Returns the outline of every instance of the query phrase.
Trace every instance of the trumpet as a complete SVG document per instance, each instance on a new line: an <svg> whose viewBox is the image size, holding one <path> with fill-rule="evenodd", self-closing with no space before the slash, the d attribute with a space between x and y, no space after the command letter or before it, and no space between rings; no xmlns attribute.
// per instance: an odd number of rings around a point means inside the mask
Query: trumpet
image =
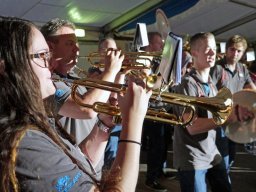
<svg viewBox="0 0 256 192"><path fill-rule="evenodd" d="M213 116L213 120L215 124L220 125L225 123L232 110L233 101L232 100L232 95L229 89L223 88L218 92L217 96L209 98L188 96L180 94L170 93L163 93L159 94L159 92L153 91L150 101L157 102L159 101L159 97L161 98L161 102L169 104L179 105L189 109L190 107L190 114L186 121L174 114L169 113L163 110L156 110L150 107L147 111L145 118L151 120L170 124L175 125L180 125L185 126L191 123L195 114L195 107L199 107L207 110L211 112ZM73 99L77 104L81 106L90 108L99 113L103 113L117 117L117 120L121 118L120 110L118 106L113 106L109 104L100 102L96 102L92 105L82 103L80 99L76 95L76 90L78 86L84 86L90 88L97 88L102 89L108 91L119 93L126 93L127 86L123 84L118 84L89 78L77 80L66 79L60 78L53 78L53 81L60 81L72 84L72 90L71 95Z"/></svg>
<svg viewBox="0 0 256 192"><path fill-rule="evenodd" d="M155 59L155 57L160 58L162 54L162 52L124 52L125 58L124 60L121 68L124 69L131 70L150 69L152 65L153 56ZM98 68L104 68L105 66L104 62L103 62L106 55L106 52L93 52L86 56L78 56L78 58L87 59L91 66Z"/></svg>

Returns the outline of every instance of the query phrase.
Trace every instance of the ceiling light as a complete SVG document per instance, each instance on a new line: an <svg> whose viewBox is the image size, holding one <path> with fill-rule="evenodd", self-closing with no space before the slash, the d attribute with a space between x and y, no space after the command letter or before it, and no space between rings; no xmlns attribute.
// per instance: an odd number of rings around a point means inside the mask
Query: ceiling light
<svg viewBox="0 0 256 192"><path fill-rule="evenodd" d="M78 37L85 37L85 30L83 29L75 29L75 35Z"/></svg>
<svg viewBox="0 0 256 192"><path fill-rule="evenodd" d="M255 53L252 49L251 51L247 51L246 54L246 60L250 62L250 61L254 61L255 59Z"/></svg>
<svg viewBox="0 0 256 192"><path fill-rule="evenodd" d="M226 51L226 42L220 42L220 53L225 53Z"/></svg>

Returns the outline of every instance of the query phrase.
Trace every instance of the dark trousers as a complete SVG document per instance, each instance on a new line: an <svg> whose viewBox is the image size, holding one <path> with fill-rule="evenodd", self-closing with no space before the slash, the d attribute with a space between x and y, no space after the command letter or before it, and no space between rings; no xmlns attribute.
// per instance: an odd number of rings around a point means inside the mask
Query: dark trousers
<svg viewBox="0 0 256 192"><path fill-rule="evenodd" d="M167 151L167 145L169 141L167 142L166 138L171 138L171 135L166 135L166 125L162 123L158 122L154 122L149 120L145 120L143 125L144 133L144 134L148 135L146 136L148 140L147 145L148 145L147 150L147 172L146 177L148 182L152 182L154 181L161 175L164 161L166 161Z"/></svg>
<svg viewBox="0 0 256 192"><path fill-rule="evenodd" d="M236 143L229 139L228 138L229 153L229 162L230 168L232 166L235 160L236 150Z"/></svg>
<svg viewBox="0 0 256 192"><path fill-rule="evenodd" d="M178 170L181 192L207 192L207 186L206 179L207 179L210 185L211 189L212 192L230 192L232 191L228 176L226 170L225 165L223 160L221 163L209 169L201 170L192 170L186 171Z"/></svg>
<svg viewBox="0 0 256 192"><path fill-rule="evenodd" d="M224 160L226 167L227 171L229 172L230 165L229 160L229 143L228 139L225 134L224 128L223 127L219 127L217 128L216 129L216 145L220 153Z"/></svg>
<svg viewBox="0 0 256 192"><path fill-rule="evenodd" d="M236 153L236 143L232 141L226 137L225 132L223 127L218 127L216 130L216 145L219 151L222 156L226 161L226 166L228 171L229 171L234 162Z"/></svg>

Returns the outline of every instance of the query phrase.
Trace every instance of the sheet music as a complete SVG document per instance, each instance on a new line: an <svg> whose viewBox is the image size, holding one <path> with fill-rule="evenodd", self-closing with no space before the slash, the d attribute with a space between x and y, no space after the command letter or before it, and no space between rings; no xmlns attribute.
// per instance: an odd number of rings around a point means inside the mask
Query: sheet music
<svg viewBox="0 0 256 192"><path fill-rule="evenodd" d="M161 62L159 67L159 71L162 77L165 84L169 84L170 81L174 82L175 84L179 84L181 81L181 72L182 52L182 38L170 32L166 39L163 51Z"/></svg>
<svg viewBox="0 0 256 192"><path fill-rule="evenodd" d="M132 51L136 51L140 50L140 47L144 47L149 45L149 41L148 40L146 24L144 23L137 23L136 28L135 36L134 37Z"/></svg>

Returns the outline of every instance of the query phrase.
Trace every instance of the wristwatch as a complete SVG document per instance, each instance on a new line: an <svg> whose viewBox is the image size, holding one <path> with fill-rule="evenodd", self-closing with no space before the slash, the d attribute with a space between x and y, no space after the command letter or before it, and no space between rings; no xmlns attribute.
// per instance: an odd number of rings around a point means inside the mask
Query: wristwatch
<svg viewBox="0 0 256 192"><path fill-rule="evenodd" d="M98 119L97 123L96 123L99 129L104 132L109 134L111 132L112 128L111 128L106 125L98 118Z"/></svg>

